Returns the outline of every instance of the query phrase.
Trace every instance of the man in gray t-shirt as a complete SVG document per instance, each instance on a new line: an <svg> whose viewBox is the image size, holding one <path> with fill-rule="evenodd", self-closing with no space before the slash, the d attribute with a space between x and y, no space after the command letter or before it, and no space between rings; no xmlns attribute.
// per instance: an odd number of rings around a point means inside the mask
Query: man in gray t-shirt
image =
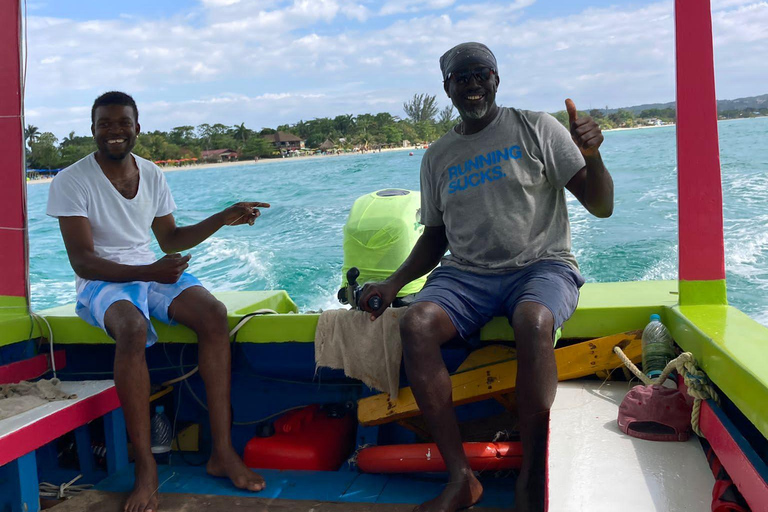
<svg viewBox="0 0 768 512"><path fill-rule="evenodd" d="M473 505L482 498L482 485L473 474L463 450L452 402L450 379L440 353L440 345L457 336L469 337L494 316L506 315L515 332L518 366L516 391L524 462L516 486L516 511L544 511L546 499L546 455L550 410L557 388L557 371L553 349L555 332L575 310L582 279L572 252L564 189L568 189L592 215L609 218L613 209L613 182L598 152L604 136L592 118L579 117L571 99L566 100L571 132L562 126L550 114L498 107L494 100L500 81L495 57L484 44L464 42L445 53L440 60L445 90L462 118L459 124L428 148L421 165L421 221L426 228L404 264L384 282L366 285L359 303L366 305L372 295L381 295L383 306L370 317L378 318L405 284L435 269L400 323L406 371L417 402L448 469L450 480L440 496L419 506L417 510L450 512Z"/></svg>

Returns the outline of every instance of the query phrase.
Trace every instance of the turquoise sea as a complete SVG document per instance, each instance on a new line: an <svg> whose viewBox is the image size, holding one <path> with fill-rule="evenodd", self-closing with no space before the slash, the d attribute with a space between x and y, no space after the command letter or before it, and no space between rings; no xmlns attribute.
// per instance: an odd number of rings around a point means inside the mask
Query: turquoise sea
<svg viewBox="0 0 768 512"><path fill-rule="evenodd" d="M178 207L177 224L192 224L236 201L255 200L273 204L253 226L226 227L191 252L190 270L211 290L285 289L303 311L337 307L335 296L341 280L342 228L354 199L368 192L391 187L419 190L419 164L425 150L415 150L413 156L401 151L309 159L288 159L274 162L166 173ZM616 208L610 219L593 218L568 194L574 251L587 282L675 279L677 274L677 225L675 127L606 132L602 152L616 184ZM724 204L726 261L729 302L762 323L768 326L768 118L719 122ZM28 187L32 305L35 311L75 301L74 278L55 220L44 215L49 184L33 184Z"/></svg>

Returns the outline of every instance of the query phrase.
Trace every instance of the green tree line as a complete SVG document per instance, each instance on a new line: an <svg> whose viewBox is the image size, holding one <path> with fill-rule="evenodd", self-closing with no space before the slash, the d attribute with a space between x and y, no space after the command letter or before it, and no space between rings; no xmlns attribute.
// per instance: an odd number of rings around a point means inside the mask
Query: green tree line
<svg viewBox="0 0 768 512"><path fill-rule="evenodd" d="M205 123L198 126L178 126L166 132L157 130L140 134L133 152L152 161L191 158L200 159L204 150L229 149L237 151L241 160L280 156L279 152L264 136L280 131L290 133L304 139L306 148L318 148L327 140L339 149L364 148L369 149L384 146L400 146L406 141L416 144L434 141L453 127L459 120L451 104L440 109L434 96L427 94L414 94L413 98L403 103L404 119L387 113L351 115L345 114L330 118L318 118L256 131L246 127L244 123L231 126ZM27 149L27 167L34 169L53 169L66 167L97 149L91 136L76 136L74 131L59 141L50 131L41 133L37 127L30 125L24 130ZM658 123L673 123L675 119L675 108L648 109L635 114L632 110L622 109L609 113L607 108L579 112L580 116L590 115L603 130L626 127L635 127ZM721 119L751 117L768 114L768 108L757 109L748 108L741 110L731 110L718 112ZM568 117L565 109L551 114L567 127Z"/></svg>
<svg viewBox="0 0 768 512"><path fill-rule="evenodd" d="M458 121L451 105L441 110L436 106L436 97L425 94L415 94L413 98L403 104L405 119L386 113L353 115L347 114L329 118L319 118L257 131L249 128L243 123L231 126L220 124L202 124L198 126L179 126L167 131L156 130L139 134L133 153L150 160L178 160L186 158L201 158L203 150L230 149L237 151L240 159L247 160L280 156L279 151L264 136L280 131L290 133L304 139L306 148L319 148L327 139L338 149L364 148L369 149L384 146L402 145L404 141L419 143L433 141L452 127ZM27 167L33 169L53 169L66 167L96 150L93 138L86 136L77 136L72 132L60 141L50 132L40 132L39 128L29 125L25 131L25 138L27 146Z"/></svg>

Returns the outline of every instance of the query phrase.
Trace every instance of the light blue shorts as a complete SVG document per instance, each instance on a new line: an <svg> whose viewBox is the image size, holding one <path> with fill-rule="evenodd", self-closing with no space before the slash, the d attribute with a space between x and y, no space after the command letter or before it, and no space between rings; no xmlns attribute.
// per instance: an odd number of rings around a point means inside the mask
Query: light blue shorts
<svg viewBox="0 0 768 512"><path fill-rule="evenodd" d="M102 328L109 335L104 323L104 315L111 305L118 301L124 300L132 303L143 315L147 322L147 341L146 346L150 346L157 341L157 334L149 318L153 317L167 324L172 325L177 324L168 316L168 309L173 300L186 289L195 286L202 286L199 280L190 274L184 273L176 283L168 284L141 281L123 282L87 281L77 295L76 314L91 325Z"/></svg>

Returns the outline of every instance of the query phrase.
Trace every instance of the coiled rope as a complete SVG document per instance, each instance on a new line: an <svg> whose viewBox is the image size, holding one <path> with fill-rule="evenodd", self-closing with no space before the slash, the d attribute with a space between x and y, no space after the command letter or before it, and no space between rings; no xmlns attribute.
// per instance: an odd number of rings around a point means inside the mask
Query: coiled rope
<svg viewBox="0 0 768 512"><path fill-rule="evenodd" d="M691 416L691 425L694 432L701 437L705 437L700 430L699 421L701 401L711 399L719 406L720 400L714 387L704 372L696 366L696 361L692 353L684 352L667 364L659 377L654 380L650 378L641 371L637 367L623 352L620 347L616 346L612 349L631 372L647 386L660 385L665 381L672 371L677 370L678 374L682 375L689 395L695 398Z"/></svg>
<svg viewBox="0 0 768 512"><path fill-rule="evenodd" d="M57 485L59 486L46 482L41 482L39 485L39 490L40 496L49 498L60 499L68 499L78 495L80 493L93 487L93 484L72 485L84 476L80 474L68 482Z"/></svg>

